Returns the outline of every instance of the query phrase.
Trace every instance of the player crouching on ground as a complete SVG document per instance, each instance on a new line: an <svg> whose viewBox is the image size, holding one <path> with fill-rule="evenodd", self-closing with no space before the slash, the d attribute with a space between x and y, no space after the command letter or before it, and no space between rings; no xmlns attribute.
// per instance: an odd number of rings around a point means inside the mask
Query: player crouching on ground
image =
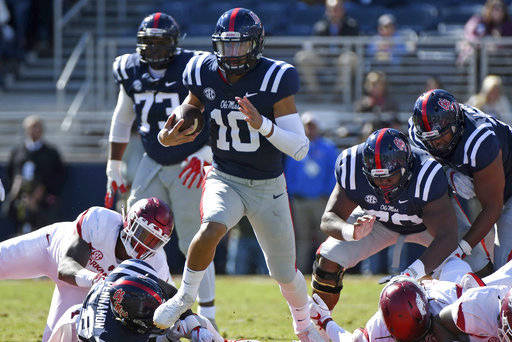
<svg viewBox="0 0 512 342"><path fill-rule="evenodd" d="M83 303L71 307L59 320L53 332L49 342L62 342L93 341L112 342L116 341L131 342L139 342L153 341L160 342L177 341L181 338L188 338L195 342L225 342L206 318L196 315L190 310L184 313L176 323L169 329L164 331L155 327L152 318L155 309L167 299L172 297L177 291L175 287L158 278L157 273L148 263L137 259L130 259L121 263L109 276L92 287Z"/></svg>
<svg viewBox="0 0 512 342"><path fill-rule="evenodd" d="M47 342L56 323L68 308L83 301L92 285L111 273L121 261L133 258L143 259L156 270L160 279L171 281L168 264L162 247L169 241L174 225L174 216L168 205L155 197L139 200L130 209L126 216L111 210L100 207L92 207L80 214L74 222L59 222L28 234L4 241L0 245L0 279L27 279L46 276L55 282L55 288L42 341Z"/></svg>

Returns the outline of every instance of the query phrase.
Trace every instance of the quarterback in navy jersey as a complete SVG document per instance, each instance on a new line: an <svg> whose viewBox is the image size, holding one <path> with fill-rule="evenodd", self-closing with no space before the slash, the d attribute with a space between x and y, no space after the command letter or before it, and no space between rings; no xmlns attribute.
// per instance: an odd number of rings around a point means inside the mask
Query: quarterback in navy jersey
<svg viewBox="0 0 512 342"><path fill-rule="evenodd" d="M202 224L190 247L181 287L177 295L156 310L154 318L157 326L166 327L173 323L181 313L193 304L197 287L206 267L213 258L217 244L226 233L244 216L248 218L264 253L271 276L278 282L292 314L294 329L300 340L312 342L321 341L321 337L310 322L307 304L307 288L303 275L295 267L295 251L294 234L283 170L283 152L297 160L305 157L310 146L295 104L294 95L298 90L299 82L297 70L288 63L262 57L264 34L263 24L254 12L243 8L234 8L224 13L218 20L212 40L215 55L196 56L191 59L183 75L184 84L189 90L189 95L184 102L205 110L211 119L211 142L213 154L213 166L208 172L204 181L202 201ZM195 140L197 135L186 136L193 130L179 131L182 121L173 126L172 115L158 135L162 145L171 146Z"/></svg>
<svg viewBox="0 0 512 342"><path fill-rule="evenodd" d="M469 255L477 243L483 239L496 224L497 229L494 250L494 266L496 270L512 258L512 231L509 226L512 221L512 203L510 199L512 194L512 131L511 127L473 107L459 104L453 95L442 89L435 89L422 94L416 101L413 114L409 122L409 135L418 146L426 150L447 168L447 177L454 190L462 197L468 199L475 197L481 202L482 209L459 244L461 251Z"/></svg>
<svg viewBox="0 0 512 342"><path fill-rule="evenodd" d="M122 159L130 139L130 129L135 122L145 152L138 164L127 203L129 207L140 198L155 196L170 204L175 214L176 228L181 252L186 255L191 241L200 224L200 213L199 209L201 194L200 184L204 175L204 165L211 162L211 148L207 145L209 130L208 120L196 139L183 145L167 148L158 143L158 133L175 108L186 98L188 91L183 84L182 75L189 60L200 53L181 49L177 47L180 32L177 22L168 14L158 12L146 16L141 23L137 35L137 52L118 56L113 64L114 77L120 88L118 102L112 118L109 140L110 146L106 172L108 177L105 207L112 207L116 190L127 191L121 171ZM215 294L214 284L215 270L212 262L199 292L199 312L213 320L215 316L214 298Z"/></svg>
<svg viewBox="0 0 512 342"><path fill-rule="evenodd" d="M457 223L455 213L448 196L448 184L441 165L425 152L411 147L406 136L400 131L390 128L383 128L372 133L366 142L344 150L339 156L335 165L335 172L337 183L330 197L321 222L321 230L329 236L319 248L314 266L312 282L313 292L318 294L332 310L337 303L342 286L343 273L349 268L383 249L396 243L401 239L406 242L416 243L427 247L422 256L411 264L403 273L419 279L434 272L434 277L445 280L453 274L451 266L457 267L457 273L461 275L471 270L467 264L458 258L450 256L457 246ZM456 275L452 280L457 281Z"/></svg>

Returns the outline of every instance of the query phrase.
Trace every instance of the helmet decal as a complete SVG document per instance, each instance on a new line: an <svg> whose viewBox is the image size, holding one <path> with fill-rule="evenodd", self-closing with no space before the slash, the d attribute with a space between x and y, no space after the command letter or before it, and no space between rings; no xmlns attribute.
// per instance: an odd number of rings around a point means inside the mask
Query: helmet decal
<svg viewBox="0 0 512 342"><path fill-rule="evenodd" d="M405 142L401 139L397 137L394 140L395 145L402 151L407 151L407 146Z"/></svg>
<svg viewBox="0 0 512 342"><path fill-rule="evenodd" d="M432 130L428 121L427 110L427 108L428 100L432 92L432 90L430 90L423 96L422 109L422 115L424 126L425 124L426 131L430 131Z"/></svg>

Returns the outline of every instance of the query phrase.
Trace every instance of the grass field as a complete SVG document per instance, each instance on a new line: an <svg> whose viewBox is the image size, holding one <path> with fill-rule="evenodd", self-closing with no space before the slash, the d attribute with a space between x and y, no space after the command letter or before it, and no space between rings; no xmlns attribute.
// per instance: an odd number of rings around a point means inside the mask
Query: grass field
<svg viewBox="0 0 512 342"><path fill-rule="evenodd" d="M297 338L293 332L291 317L286 303L276 283L268 277L260 276L246 276L242 277L218 276L216 283L217 321L221 335L229 339L248 338L264 341L290 341ZM0 342L30 342L41 341L54 284L48 280L25 280L23 281L0 281ZM345 275L344 286L340 301L333 314L335 320L349 331L364 325L377 309L378 297L382 286L377 283L378 276L367 276ZM175 277L175 283L179 284L179 278ZM308 288L311 281L307 276Z"/></svg>

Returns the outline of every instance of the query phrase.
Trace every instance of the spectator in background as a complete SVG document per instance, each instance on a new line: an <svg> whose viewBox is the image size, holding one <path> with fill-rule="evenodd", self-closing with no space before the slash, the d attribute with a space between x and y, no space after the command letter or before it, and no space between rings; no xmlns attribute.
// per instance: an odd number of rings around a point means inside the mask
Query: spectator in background
<svg viewBox="0 0 512 342"><path fill-rule="evenodd" d="M483 80L480 92L471 96L468 100L467 104L478 108L487 114L491 115L508 124L512 124L512 117L510 101L508 99L503 89L503 83L501 77L496 75L488 75Z"/></svg>
<svg viewBox="0 0 512 342"><path fill-rule="evenodd" d="M230 231L227 252L227 257L226 270L228 274L236 275L259 274L268 274L268 269L266 265L265 259L248 218L244 216L239 222L236 228Z"/></svg>
<svg viewBox="0 0 512 342"><path fill-rule="evenodd" d="M334 65L338 70L338 76L336 79L336 91L341 91L343 86L342 81L342 77L344 65L355 63L354 56L347 51L343 51L337 46L330 47L327 51L306 46L303 50L299 51L295 56L295 62L301 72L301 76L305 79L308 91L313 94L317 94L322 92L319 80L319 69ZM346 13L343 0L326 0L325 7L325 17L315 23L313 30L314 36L359 36L359 29L356 20L350 17L346 16ZM327 58L334 54L340 56L337 58Z"/></svg>
<svg viewBox="0 0 512 342"><path fill-rule="evenodd" d="M9 191L6 201L3 207L9 217L14 221L17 234L24 234L59 220L60 208L60 196L65 182L66 170L59 153L55 148L44 141L44 128L42 119L34 114L24 118L23 125L25 137L24 142L13 148L10 154L7 166L7 175L6 184Z"/></svg>
<svg viewBox="0 0 512 342"><path fill-rule="evenodd" d="M386 64L399 65L404 57L415 50L415 45L402 34L398 33L396 27L396 18L391 14L387 13L382 15L378 18L378 32L371 43L367 47L366 53L369 58L369 64L366 68L372 68L376 65L381 64Z"/></svg>
<svg viewBox="0 0 512 342"><path fill-rule="evenodd" d="M512 36L512 22L509 15L506 4L501 0L487 0L482 10L482 13L473 15L466 23L464 29L465 41L461 43L459 56L457 61L458 65L463 65L474 52L473 44L477 43L478 39L486 37L492 37L497 38L501 37ZM497 46L487 45L487 50L491 51L497 49Z"/></svg>
<svg viewBox="0 0 512 342"><path fill-rule="evenodd" d="M335 184L334 167L338 152L336 146L329 140L321 136L317 117L312 112L306 112L301 117L304 125L306 134L310 142L310 146L307 156L298 162L290 157L286 157L285 172L291 204L296 240L297 267L304 273L311 273L316 248L327 236L320 231L321 218L329 196Z"/></svg>

